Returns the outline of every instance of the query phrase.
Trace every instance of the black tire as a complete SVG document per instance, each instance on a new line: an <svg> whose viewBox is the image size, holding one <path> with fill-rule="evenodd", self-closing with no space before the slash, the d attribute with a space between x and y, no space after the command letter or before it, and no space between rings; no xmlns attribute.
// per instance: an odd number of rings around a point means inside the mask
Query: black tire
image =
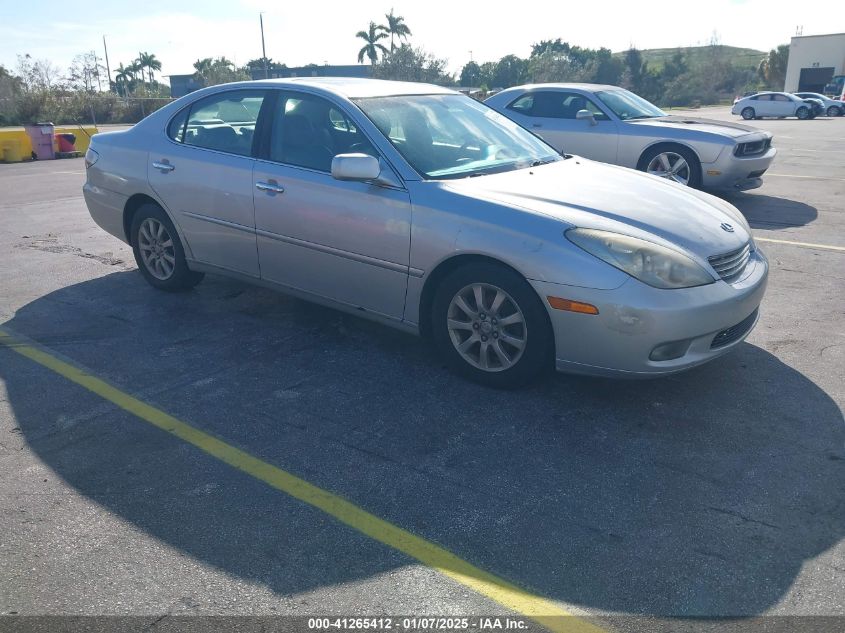
<svg viewBox="0 0 845 633"><path fill-rule="evenodd" d="M744 120L752 120L756 118L756 114L754 108L750 107L746 107L741 111L741 115Z"/></svg>
<svg viewBox="0 0 845 633"><path fill-rule="evenodd" d="M664 152L671 152L682 156L689 166L689 177L686 185L697 189L701 187L702 178L701 165L699 160L696 154L688 148L680 145L670 144L660 144L652 147L646 150L641 156L637 165L637 169L641 171L646 171L649 164L655 157Z"/></svg>
<svg viewBox="0 0 845 633"><path fill-rule="evenodd" d="M524 386L552 368L554 361L554 337L547 313L537 294L524 278L510 268L494 263L479 262L465 265L451 272L439 283L432 302L431 323L431 333L436 348L449 367L461 376L484 385L502 389L512 389ZM494 350L487 352L492 364L498 363L499 367L485 370L473 365L458 352L448 325L450 309L453 300L459 292L475 284L494 286L508 295L507 301L516 306L524 318L524 325L517 325L525 342L520 355L508 346L505 326L501 328L501 339L488 338L490 347L495 343L516 359L511 366L503 368ZM481 305L491 307L493 299L488 288L488 295ZM477 328L474 333L471 329L468 336L482 337L482 329ZM492 320L493 316L479 312L479 319L487 318ZM479 357L481 343L479 339ZM488 332L487 337L494 336Z"/></svg>
<svg viewBox="0 0 845 633"><path fill-rule="evenodd" d="M806 120L812 118L810 109L806 106L800 106L796 111L796 117L801 120Z"/></svg>
<svg viewBox="0 0 845 633"><path fill-rule="evenodd" d="M190 270L187 265L183 247L173 224L168 216L161 207L152 203L146 203L137 209L133 217L130 232L130 238L136 262L141 273L149 284L160 290L173 292L184 291L194 287L203 279L204 274ZM156 272L155 267L148 264L142 256L142 241L146 242L141 233L142 227L147 220L159 223L170 239L171 247L161 249L174 260L172 264L172 272L163 278L164 273L160 270ZM167 243L165 238L162 242Z"/></svg>
<svg viewBox="0 0 845 633"><path fill-rule="evenodd" d="M835 106L829 106L826 113L828 117L835 117L842 116L843 111L841 107Z"/></svg>

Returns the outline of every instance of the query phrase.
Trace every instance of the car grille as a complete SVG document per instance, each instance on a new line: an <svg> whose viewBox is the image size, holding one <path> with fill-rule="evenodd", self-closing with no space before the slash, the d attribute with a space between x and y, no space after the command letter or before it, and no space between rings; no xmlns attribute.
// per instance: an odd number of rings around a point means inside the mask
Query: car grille
<svg viewBox="0 0 845 633"><path fill-rule="evenodd" d="M735 155L739 157L746 157L761 154L767 151L771 146L772 138L767 138L762 140L743 143L739 143L734 150Z"/></svg>
<svg viewBox="0 0 845 633"><path fill-rule="evenodd" d="M715 349L723 347L735 342L747 334L751 329L756 321L758 310L757 309L739 323L716 334L711 343L710 348Z"/></svg>
<svg viewBox="0 0 845 633"><path fill-rule="evenodd" d="M724 254L712 256L708 258L709 263L719 275L722 280L729 282L740 276L744 270L750 258L751 250L750 242L740 248Z"/></svg>

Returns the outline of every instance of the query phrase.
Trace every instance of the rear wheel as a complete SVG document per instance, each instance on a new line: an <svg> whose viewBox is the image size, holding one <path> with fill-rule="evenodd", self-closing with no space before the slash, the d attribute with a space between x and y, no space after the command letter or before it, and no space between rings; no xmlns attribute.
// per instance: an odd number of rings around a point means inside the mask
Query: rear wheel
<svg viewBox="0 0 845 633"><path fill-rule="evenodd" d="M158 205L147 203L138 208L134 215L130 231L131 241L136 262L142 275L153 286L164 291L183 291L191 288L203 279L205 274L189 270L185 259L184 251L175 228L166 213Z"/></svg>
<svg viewBox="0 0 845 633"><path fill-rule="evenodd" d="M756 117L755 110L751 107L746 107L741 111L741 115L743 119L748 120L752 120Z"/></svg>
<svg viewBox="0 0 845 633"><path fill-rule="evenodd" d="M697 156L688 148L672 145L673 146L662 145L648 150L642 155L638 164L639 169L653 175L668 179L675 182L686 186L699 187L701 183L701 168Z"/></svg>
<svg viewBox="0 0 845 633"><path fill-rule="evenodd" d="M509 268L491 263L474 263L458 268L443 279L436 291L432 307L432 333L436 347L451 369L467 378L486 385L506 389L520 387L552 367L554 356L554 339L545 309L531 286L519 275Z"/></svg>
<svg viewBox="0 0 845 633"><path fill-rule="evenodd" d="M806 120L810 118L810 109L806 106L800 106L796 111L796 115L798 119L802 120Z"/></svg>

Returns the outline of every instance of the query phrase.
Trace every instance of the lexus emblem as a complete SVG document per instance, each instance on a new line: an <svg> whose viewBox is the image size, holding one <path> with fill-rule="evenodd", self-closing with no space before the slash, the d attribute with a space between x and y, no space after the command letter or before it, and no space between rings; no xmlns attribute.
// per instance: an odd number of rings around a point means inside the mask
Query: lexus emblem
<svg viewBox="0 0 845 633"><path fill-rule="evenodd" d="M734 229L732 225L728 223L725 222L720 225L723 230L730 233L734 232Z"/></svg>

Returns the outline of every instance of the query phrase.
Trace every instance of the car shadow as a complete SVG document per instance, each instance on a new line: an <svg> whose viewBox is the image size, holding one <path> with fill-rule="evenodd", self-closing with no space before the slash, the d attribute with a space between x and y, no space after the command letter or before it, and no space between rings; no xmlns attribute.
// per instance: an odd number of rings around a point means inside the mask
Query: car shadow
<svg viewBox="0 0 845 633"><path fill-rule="evenodd" d="M742 193L738 192L723 195L724 199L738 208L746 218L752 228L768 230L775 230L806 225L816 220L818 216L818 211L815 207L805 203L785 198L756 193Z"/></svg>
<svg viewBox="0 0 845 633"><path fill-rule="evenodd" d="M617 613L697 616L761 614L780 601L806 563L845 537L845 429L841 411L820 386L751 343L708 365L671 378L635 382L556 376L521 392L494 391L457 379L443 368L423 340L267 290L210 277L190 294L172 295L152 290L135 271L115 273L58 290L24 305L3 327L42 343L179 418L340 495L484 568L541 594L573 604ZM0 350L0 371L15 418L31 450L65 482L109 512L182 553L284 596L376 576L412 562L145 424L9 350Z"/></svg>

